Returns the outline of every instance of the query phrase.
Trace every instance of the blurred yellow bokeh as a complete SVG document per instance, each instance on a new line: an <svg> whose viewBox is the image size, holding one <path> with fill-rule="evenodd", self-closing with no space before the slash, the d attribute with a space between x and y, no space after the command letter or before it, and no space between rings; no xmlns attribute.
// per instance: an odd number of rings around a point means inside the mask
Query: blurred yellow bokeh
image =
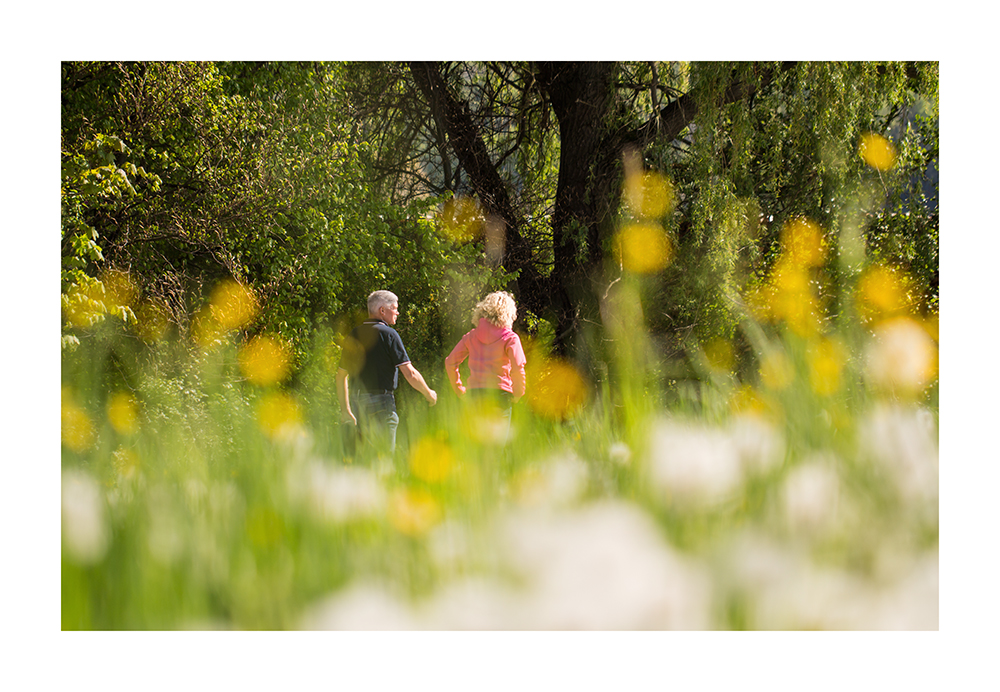
<svg viewBox="0 0 1000 692"><path fill-rule="evenodd" d="M744 383L734 390L731 395L729 401L729 407L732 412L736 414L747 414L766 415L769 410L768 404L756 389L750 384Z"/></svg>
<svg viewBox="0 0 1000 692"><path fill-rule="evenodd" d="M573 415L585 403L587 396L587 386L582 376L572 364L559 359L554 359L544 363L536 368L532 368L527 394L528 403L535 412L544 417L552 419L562 419Z"/></svg>
<svg viewBox="0 0 1000 692"><path fill-rule="evenodd" d="M615 243L616 258L624 270L638 274L650 274L663 270L673 260L673 243L662 227L655 223L642 221L628 224L619 230Z"/></svg>
<svg viewBox="0 0 1000 692"><path fill-rule="evenodd" d="M672 183L663 175L654 171L648 171L629 175L625 183L625 201L634 214L640 217L648 219L659 219L673 210L675 204L676 196Z"/></svg>
<svg viewBox="0 0 1000 692"><path fill-rule="evenodd" d="M63 445L74 452L81 453L90 449L94 442L96 436L93 424L90 417L84 409L76 403L73 391L68 387L63 387L61 393L61 437Z"/></svg>
<svg viewBox="0 0 1000 692"><path fill-rule="evenodd" d="M478 203L470 197L458 196L445 202L438 216L438 226L441 233L446 237L456 242L467 242L482 235L485 223L485 217Z"/></svg>
<svg viewBox="0 0 1000 692"><path fill-rule="evenodd" d="M271 391L258 401L257 410L257 420L262 431L270 438L278 438L298 430L303 422L303 416L301 408L296 399L286 392L278 391Z"/></svg>
<svg viewBox="0 0 1000 692"><path fill-rule="evenodd" d="M406 488L395 491L390 497L388 509L388 518L392 526L402 533L413 536L421 535L441 521L442 511L438 503L430 493L418 488Z"/></svg>
<svg viewBox="0 0 1000 692"><path fill-rule="evenodd" d="M289 375L291 371L291 355L289 346L278 336L262 335L253 338L241 347L237 355L239 366L242 373L251 383L261 386L270 386L284 381Z"/></svg>
<svg viewBox="0 0 1000 692"><path fill-rule="evenodd" d="M771 350L762 357L760 365L760 376L761 382L766 388L777 391L785 389L791 382L794 376L794 370L789 358L780 350Z"/></svg>
<svg viewBox="0 0 1000 692"><path fill-rule="evenodd" d="M735 357L732 343L728 339L720 338L714 338L705 343L702 348L707 364L713 371L727 373L733 370L735 363Z"/></svg>
<svg viewBox="0 0 1000 692"><path fill-rule="evenodd" d="M800 217L787 222L782 228L780 241L781 245L781 260L796 267L807 268L819 267L825 262L827 253L827 246L822 229L815 223L810 220Z"/></svg>
<svg viewBox="0 0 1000 692"><path fill-rule="evenodd" d="M215 286L210 297L210 311L213 318L224 331L229 331L243 327L252 321L256 316L259 308L256 297L249 288L232 279L225 279Z"/></svg>
<svg viewBox="0 0 1000 692"><path fill-rule="evenodd" d="M134 478L138 472L141 464L141 460L138 454L133 450L120 447L113 453L113 466L116 472L121 479L129 480Z"/></svg>
<svg viewBox="0 0 1000 692"><path fill-rule="evenodd" d="M903 271L887 265L875 264L865 269L857 285L856 295L858 310L864 320L871 321L882 320L911 311L913 301L910 295L910 280Z"/></svg>
<svg viewBox="0 0 1000 692"><path fill-rule="evenodd" d="M847 353L845 348L839 340L828 338L821 338L810 343L806 353L809 372L809 378L810 386L817 395L826 396L836 393L841 387L843 370L846 363Z"/></svg>
<svg viewBox="0 0 1000 692"><path fill-rule="evenodd" d="M821 328L821 305L813 287L809 271L800 265L779 261L772 271L767 283L751 292L747 299L748 304L758 318L773 322L783 321L795 333L804 337L815 335Z"/></svg>
<svg viewBox="0 0 1000 692"><path fill-rule="evenodd" d="M866 164L880 171L887 171L894 166L897 156L896 147L886 138L878 134L869 132L861 136L859 147L859 153Z"/></svg>
<svg viewBox="0 0 1000 692"><path fill-rule="evenodd" d="M439 483L447 478L451 472L454 465L454 454L447 442L437 439L424 437L411 449L409 462L410 470L415 477L425 482L432 483Z"/></svg>
<svg viewBox="0 0 1000 692"><path fill-rule="evenodd" d="M917 397L934 381L938 371L938 350L934 341L921 324L913 318L902 316L883 321L873 328L871 341L866 349L866 373L869 381L879 389L904 397Z"/></svg>
<svg viewBox="0 0 1000 692"><path fill-rule="evenodd" d="M107 402L107 416L110 423L117 433L124 435L132 435L139 429L139 407L135 398L130 392L120 391L113 394Z"/></svg>

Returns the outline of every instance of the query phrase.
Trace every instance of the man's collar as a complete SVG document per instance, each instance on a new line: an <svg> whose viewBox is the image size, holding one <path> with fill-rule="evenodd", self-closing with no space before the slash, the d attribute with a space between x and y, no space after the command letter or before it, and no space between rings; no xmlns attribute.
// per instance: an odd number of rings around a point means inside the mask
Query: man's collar
<svg viewBox="0 0 1000 692"><path fill-rule="evenodd" d="M369 324L373 323L378 322L378 323L387 324L385 321L380 318L374 317L370 317L364 322Z"/></svg>

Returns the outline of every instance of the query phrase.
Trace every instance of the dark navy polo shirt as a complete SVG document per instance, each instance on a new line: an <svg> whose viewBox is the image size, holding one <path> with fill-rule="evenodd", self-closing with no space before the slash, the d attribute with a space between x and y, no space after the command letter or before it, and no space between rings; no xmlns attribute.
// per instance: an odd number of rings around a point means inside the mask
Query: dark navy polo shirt
<svg viewBox="0 0 1000 692"><path fill-rule="evenodd" d="M398 366L410 361L400 336L395 330L380 319L370 318L355 328L351 333L351 337L354 341L354 348L345 348L343 357L344 367L352 377L356 377L362 391L394 391L398 383Z"/></svg>

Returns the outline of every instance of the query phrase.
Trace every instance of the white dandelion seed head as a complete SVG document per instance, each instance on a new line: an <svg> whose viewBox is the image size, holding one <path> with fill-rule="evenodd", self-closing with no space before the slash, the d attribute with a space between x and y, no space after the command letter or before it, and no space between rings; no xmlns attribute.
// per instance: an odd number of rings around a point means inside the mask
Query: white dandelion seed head
<svg viewBox="0 0 1000 692"><path fill-rule="evenodd" d="M833 461L827 458L815 457L805 461L791 470L785 478L781 488L781 501L785 519L789 528L796 532L811 533L823 533L833 528L836 524L840 494L840 480Z"/></svg>
<svg viewBox="0 0 1000 692"><path fill-rule="evenodd" d="M319 460L314 460L296 468L290 468L287 479L290 494L293 498L303 500L314 516L324 521L341 522L365 518L379 514L385 508L387 500L386 492L376 473L371 469L359 467L332 465Z"/></svg>
<svg viewBox="0 0 1000 692"><path fill-rule="evenodd" d="M885 470L904 499L911 502L936 502L938 495L939 454L936 429L933 424L933 419L926 410L915 407L879 405L861 423L859 437L862 455L871 459Z"/></svg>
<svg viewBox="0 0 1000 692"><path fill-rule="evenodd" d="M783 460L786 448L784 439L776 427L760 416L751 414L742 414L733 418L729 426L729 433L736 447L741 463L746 471L753 474L764 474L779 466Z"/></svg>
<svg viewBox="0 0 1000 692"><path fill-rule="evenodd" d="M100 487L95 479L84 471L73 469L65 469L62 473L61 490L62 524L62 541L69 557L80 564L94 564L103 559L109 547L110 539L110 531L104 497Z"/></svg>
<svg viewBox="0 0 1000 692"><path fill-rule="evenodd" d="M573 511L550 512L526 510L506 516L501 523L501 544L508 563L525 581L518 609L518 627L525 629L579 629L583 630L658 629L699 630L710 626L710 584L703 569L676 553L663 538L652 519L630 504L605 500Z"/></svg>
<svg viewBox="0 0 1000 692"><path fill-rule="evenodd" d="M743 473L740 451L736 443L723 431L703 426L666 421L655 426L651 434L649 474L653 486L673 502L686 507L710 507L731 498L743 483Z"/></svg>

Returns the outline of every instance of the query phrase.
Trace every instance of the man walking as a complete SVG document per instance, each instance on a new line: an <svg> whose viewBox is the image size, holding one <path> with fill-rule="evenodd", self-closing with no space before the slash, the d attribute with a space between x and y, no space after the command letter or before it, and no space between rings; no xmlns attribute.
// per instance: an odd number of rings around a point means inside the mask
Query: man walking
<svg viewBox="0 0 1000 692"><path fill-rule="evenodd" d="M337 392L342 412L342 421L356 426L363 438L371 440L379 450L394 451L399 418L396 410L394 392L398 383L398 373L402 373L407 382L426 399L431 406L436 405L437 393L429 387L420 373L411 363L400 336L393 327L399 315L398 298L391 291L380 290L372 292L367 301L369 318L355 328L345 344L341 365L337 373Z"/></svg>

